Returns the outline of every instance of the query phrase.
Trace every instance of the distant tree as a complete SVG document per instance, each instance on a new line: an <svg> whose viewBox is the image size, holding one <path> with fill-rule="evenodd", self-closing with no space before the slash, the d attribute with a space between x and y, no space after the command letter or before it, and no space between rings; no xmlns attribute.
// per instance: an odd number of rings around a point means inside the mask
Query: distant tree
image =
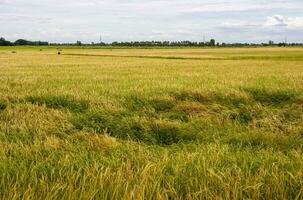
<svg viewBox="0 0 303 200"><path fill-rule="evenodd" d="M17 45L31 45L31 42L28 41L24 39L19 39L15 41L14 44Z"/></svg>
<svg viewBox="0 0 303 200"><path fill-rule="evenodd" d="M39 41L34 43L37 43L34 45L41 46L47 46L50 44L47 42Z"/></svg>
<svg viewBox="0 0 303 200"><path fill-rule="evenodd" d="M215 46L216 42L215 39L211 39L210 42L210 46Z"/></svg>
<svg viewBox="0 0 303 200"><path fill-rule="evenodd" d="M38 41L30 41L23 39L19 39L15 41L14 44L14 45L21 46L25 45L38 46L48 46L49 44L48 42Z"/></svg>
<svg viewBox="0 0 303 200"><path fill-rule="evenodd" d="M9 41L5 40L5 38L1 37L0 40L0 46L12 46L13 44Z"/></svg>
<svg viewBox="0 0 303 200"><path fill-rule="evenodd" d="M221 43L217 43L213 38L212 40L205 42L182 41L131 41L125 42L121 41L117 41L109 43L82 43L79 41L76 43L52 43L48 45L54 46L62 46L60 45L69 46L81 45L84 46L110 46L131 47L167 47L165 46L174 47L197 47L212 46L233 47L244 47L249 46L253 47L262 46L269 46L269 42L267 43ZM47 43L43 44L43 42L34 42L26 41L31 43L25 43L28 45L47 45L49 44ZM303 46L303 44L301 43L293 43L288 45L297 46ZM287 44L283 43L277 43L273 45L285 46ZM24 43L24 41L18 41L17 44Z"/></svg>
<svg viewBox="0 0 303 200"><path fill-rule="evenodd" d="M81 41L77 41L76 44L77 46L81 46L82 44L82 42Z"/></svg>

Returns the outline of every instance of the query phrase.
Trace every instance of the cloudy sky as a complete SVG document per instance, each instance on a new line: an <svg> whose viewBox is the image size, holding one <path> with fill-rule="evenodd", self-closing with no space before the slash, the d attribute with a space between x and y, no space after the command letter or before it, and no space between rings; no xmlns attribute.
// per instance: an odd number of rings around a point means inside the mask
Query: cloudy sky
<svg viewBox="0 0 303 200"><path fill-rule="evenodd" d="M78 40L85 42L98 42L101 34L103 42L117 41L148 40L182 40L203 41L203 33L207 39L214 38L220 42L267 42L271 39L276 42L284 41L286 36L289 42L303 42L303 0L0 0L0 36L4 37L9 40L15 40L19 38L25 38L31 40L45 40L53 42L74 42Z"/></svg>

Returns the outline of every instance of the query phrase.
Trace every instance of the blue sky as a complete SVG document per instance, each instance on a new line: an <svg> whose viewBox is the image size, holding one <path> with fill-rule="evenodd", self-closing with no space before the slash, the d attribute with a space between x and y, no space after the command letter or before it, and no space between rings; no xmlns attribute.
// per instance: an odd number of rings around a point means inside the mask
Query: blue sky
<svg viewBox="0 0 303 200"><path fill-rule="evenodd" d="M303 42L303 0L215 0L211 1L205 0L29 0L0 0L0 36L10 40L15 40L19 38L24 38L32 40L45 40L53 42L74 42L78 40L85 42L98 42L101 34L104 42L118 41L149 40L183 40L202 41L204 33L207 39L214 38L220 42L267 42L271 39L277 42L284 41L285 37L291 42Z"/></svg>

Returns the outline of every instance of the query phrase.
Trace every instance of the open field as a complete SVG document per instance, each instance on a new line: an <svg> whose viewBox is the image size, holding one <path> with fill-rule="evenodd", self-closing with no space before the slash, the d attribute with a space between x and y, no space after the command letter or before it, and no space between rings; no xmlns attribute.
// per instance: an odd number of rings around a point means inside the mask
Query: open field
<svg viewBox="0 0 303 200"><path fill-rule="evenodd" d="M255 48L203 49L63 49L61 55L57 55L57 50L53 48L0 48L0 199L184 199L303 199L303 48Z"/></svg>

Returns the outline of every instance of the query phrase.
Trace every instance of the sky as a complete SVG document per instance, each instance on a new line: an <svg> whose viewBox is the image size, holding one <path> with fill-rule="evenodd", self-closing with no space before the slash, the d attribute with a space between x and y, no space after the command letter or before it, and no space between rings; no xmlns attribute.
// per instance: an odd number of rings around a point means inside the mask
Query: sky
<svg viewBox="0 0 303 200"><path fill-rule="evenodd" d="M20 38L53 42L72 42L81 41L87 43L100 41L100 35L103 42L122 41L149 41L153 40L166 41L188 40L193 41L203 41L203 34L206 40L213 38L220 42L247 42L260 43L269 41L282 42L287 38L287 42L303 42L303 0L187 0L0 0L0 37L13 41Z"/></svg>

